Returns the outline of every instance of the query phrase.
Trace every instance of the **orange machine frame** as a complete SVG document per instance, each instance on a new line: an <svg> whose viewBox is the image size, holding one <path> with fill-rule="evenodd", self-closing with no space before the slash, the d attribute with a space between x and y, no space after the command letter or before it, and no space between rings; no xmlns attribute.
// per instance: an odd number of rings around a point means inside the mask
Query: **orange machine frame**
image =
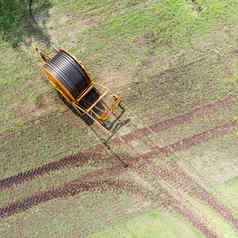
<svg viewBox="0 0 238 238"><path fill-rule="evenodd" d="M49 72L47 68L43 65L42 70L51 84L66 100L69 103L78 111L83 115L85 114L99 125L103 127L106 131L110 131L103 124L104 121L108 120L111 114L116 115L115 111L121 102L121 97L114 95L110 93L110 90L104 86L95 82L86 71L86 70L83 64L73 56L66 51L62 49L55 49L57 52L62 51L72 57L83 69L89 80L89 84L79 96L75 98L63 84L53 75ZM99 97L94 103L88 107L90 108L85 109L80 106L80 102L88 92L94 88L100 88L100 93L101 93ZM40 51L36 48L40 55L45 64L52 58L46 54ZM113 100L110 106L103 100L108 93L112 95ZM99 102L104 106L105 110L100 109L97 105ZM100 113L96 112L100 110Z"/></svg>

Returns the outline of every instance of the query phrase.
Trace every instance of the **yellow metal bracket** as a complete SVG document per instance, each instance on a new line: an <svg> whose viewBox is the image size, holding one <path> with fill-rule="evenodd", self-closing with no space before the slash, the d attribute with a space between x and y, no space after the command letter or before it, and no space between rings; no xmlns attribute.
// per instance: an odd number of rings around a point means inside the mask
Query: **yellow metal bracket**
<svg viewBox="0 0 238 238"><path fill-rule="evenodd" d="M48 54L41 50L37 46L33 46L34 50L39 54L44 64L42 68L42 71L46 76L51 84L66 100L68 102L78 111L82 114L85 114L99 125L103 127L108 131L103 125L103 122L109 119L110 115L116 116L115 112L122 100L119 96L111 94L109 89L106 87L93 81L90 76L87 72L86 69L82 63L63 49L53 49L57 52L62 51L72 57L82 68L87 77L90 82L88 86L75 98L63 84L50 72L48 70L45 66L52 58L50 54ZM85 97L90 91L95 89L98 91L100 96L87 108L83 108L80 104ZM113 100L110 104L105 102L104 98L110 94ZM100 103L103 105L103 109L97 105Z"/></svg>

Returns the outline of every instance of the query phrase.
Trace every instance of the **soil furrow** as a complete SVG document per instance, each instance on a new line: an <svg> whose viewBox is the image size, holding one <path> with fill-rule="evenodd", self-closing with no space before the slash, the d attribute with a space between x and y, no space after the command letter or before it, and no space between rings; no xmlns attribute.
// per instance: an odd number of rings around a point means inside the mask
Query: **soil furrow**
<svg viewBox="0 0 238 238"><path fill-rule="evenodd" d="M189 149L193 146L201 144L215 137L219 137L223 136L232 132L233 130L238 128L238 123L237 121L233 121L225 124L202 132L203 133L196 134L190 137L188 137L172 144L162 147L156 146L152 147L150 151L140 155L132 160L128 161L129 165L130 163L134 164L135 159L138 164L140 160L143 163L148 163L149 161L153 161L154 157L160 157L160 159L164 159L173 154L177 152L182 151Z"/></svg>
<svg viewBox="0 0 238 238"><path fill-rule="evenodd" d="M137 162L142 160L147 160L151 159L159 154L162 158L166 157L178 151L189 149L191 146L199 144L206 141L211 138L215 136L222 135L229 133L233 129L237 127L237 122L231 122L219 127L214 128L194 136L187 138L168 146L161 148L157 147L153 148L150 152L143 154L132 160L128 161L129 164ZM15 184L19 184L36 177L67 166L70 166L79 162L79 159L81 164L86 163L90 157L83 157L81 162L81 157L71 156L72 157L67 157L59 161L54 162L45 165L36 169L26 171L15 176L10 177L0 181L0 189L8 188ZM102 171L109 172L110 169L103 169ZM97 154L99 160L100 158L100 154Z"/></svg>

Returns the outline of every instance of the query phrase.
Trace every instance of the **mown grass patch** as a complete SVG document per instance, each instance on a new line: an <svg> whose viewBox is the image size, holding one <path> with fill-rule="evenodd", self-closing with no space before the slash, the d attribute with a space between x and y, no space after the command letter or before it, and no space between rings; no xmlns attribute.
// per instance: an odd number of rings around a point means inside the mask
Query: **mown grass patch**
<svg viewBox="0 0 238 238"><path fill-rule="evenodd" d="M121 224L115 225L108 229L102 232L91 235L90 238L123 238L121 237L130 238L136 237L139 238L146 238L163 237L170 238L181 237L188 238L192 237L196 238L200 238L205 237L194 228L186 221L179 215L169 214L165 213L161 213L157 211L153 211L129 220L126 222Z"/></svg>
<svg viewBox="0 0 238 238"><path fill-rule="evenodd" d="M174 0L172 1L152 1L145 6L132 9L128 9L117 15L111 17L104 23L103 32L107 37L121 39L125 38L132 39L141 34L145 34L147 32L154 32L157 36L159 44L162 42L180 44L184 41L187 42L192 35L196 33L203 34L201 33L206 33L209 28L218 21L229 21L237 15L235 13L238 8L238 3L234 1L198 1L202 11L198 12L192 7L192 1L180 0Z"/></svg>
<svg viewBox="0 0 238 238"><path fill-rule="evenodd" d="M238 190L238 177L234 177L223 184L216 186L214 192L217 196L217 194L222 194L222 196L219 196L219 198L226 206L230 207L236 218L237 216L238 218L238 202L237 198Z"/></svg>
<svg viewBox="0 0 238 238"><path fill-rule="evenodd" d="M44 27L41 30L47 33L53 28L55 32L63 32L66 34L59 34L58 41L61 47L64 47L77 56L87 65L88 65L93 76L99 75L101 71L128 72L128 75L133 75L137 70L152 54L158 56L164 51L171 49L171 47L185 47L196 34L201 35L206 33L214 26L220 22L225 23L232 23L237 17L238 2L233 0L213 1L201 0L196 1L199 11L194 6L194 1L176 0L169 1L165 0L160 1L154 0L125 0L119 1L109 0L103 1L89 0L85 1L79 0L66 1L60 0L51 0L48 5L46 19L43 11L37 12L37 7L34 13L38 19L44 18L43 22L52 22L49 27L45 23L41 24L39 20L39 26ZM11 42L6 42L6 39L0 41L1 64L0 75L1 75L0 84L3 92L0 96L0 100L3 102L4 106L1 113L12 114L11 120L13 129L15 121L25 121L25 118L19 118L12 108L12 104L15 107L34 107L40 95L44 93L47 89L47 84L40 79L39 64L37 56L33 54L31 48L26 47L24 51L20 51L12 48ZM60 21L63 17L70 18L70 21L66 21L61 24ZM0 131L5 131L6 123L2 123L3 127ZM71 40L74 40L75 44L70 44ZM29 36L30 32L21 39ZM48 8L52 6L53 12ZM1 118L6 118L6 116L1 116ZM85 27L81 27L84 23Z"/></svg>
<svg viewBox="0 0 238 238"><path fill-rule="evenodd" d="M205 204L205 203L194 198L188 198L187 201L191 204L191 208L192 207L199 211L201 215L207 219L207 226L211 229L216 231L216 233L222 235L222 237L227 238L236 238L237 236L237 232L236 230L228 220L229 219L222 218L220 214L211 207Z"/></svg>

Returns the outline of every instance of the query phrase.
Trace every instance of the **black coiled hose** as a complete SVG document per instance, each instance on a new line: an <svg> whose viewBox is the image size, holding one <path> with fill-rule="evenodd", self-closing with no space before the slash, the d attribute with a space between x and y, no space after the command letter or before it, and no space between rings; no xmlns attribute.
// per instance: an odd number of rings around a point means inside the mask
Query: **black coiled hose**
<svg viewBox="0 0 238 238"><path fill-rule="evenodd" d="M72 95L72 96L76 98L77 97L89 86L90 82L90 80L82 67L69 55L63 51L59 51L45 66L48 70L50 72L59 80Z"/></svg>
<svg viewBox="0 0 238 238"><path fill-rule="evenodd" d="M85 72L81 65L73 58L70 55L63 51L58 51L56 55L46 63L44 67L59 81L60 81L64 86L71 94L75 99L82 94L83 91L90 85L91 81L87 74ZM100 95L96 88L93 87L81 100L79 103L80 107L86 110L100 97ZM102 103L99 101L93 111L99 114L105 109ZM91 124L94 122L86 115L84 119L86 120L87 124ZM66 102L64 98L64 102ZM93 116L93 114L89 113Z"/></svg>

